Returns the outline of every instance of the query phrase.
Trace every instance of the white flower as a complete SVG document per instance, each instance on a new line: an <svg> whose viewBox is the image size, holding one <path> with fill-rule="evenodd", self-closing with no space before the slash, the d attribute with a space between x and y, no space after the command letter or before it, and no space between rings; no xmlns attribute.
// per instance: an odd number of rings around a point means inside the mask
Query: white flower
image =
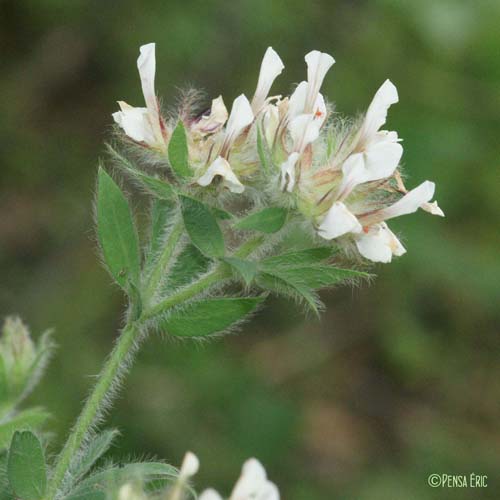
<svg viewBox="0 0 500 500"><path fill-rule="evenodd" d="M133 107L122 101L118 101L121 109L122 110L112 114L114 121L119 125L130 138L138 142L142 142L151 147L165 149L165 143L162 132L161 121L158 103L154 88L155 70L156 66L155 57L155 43L150 43L140 47L140 55L137 62L146 107Z"/></svg>
<svg viewBox="0 0 500 500"><path fill-rule="evenodd" d="M435 202L428 202L424 203L419 207L422 209L432 214L433 215L444 217L445 215L441 208L438 205L437 201L433 201Z"/></svg>
<svg viewBox="0 0 500 500"><path fill-rule="evenodd" d="M193 476L198 472L199 468L199 460L194 453L188 451L185 455L182 463L179 475L179 479L186 480Z"/></svg>
<svg viewBox="0 0 500 500"><path fill-rule="evenodd" d="M243 130L253 122L254 116L252 109L248 100L243 93L234 100L229 118L227 122L224 141L220 151L221 156L226 156L230 148L239 135L243 132Z"/></svg>
<svg viewBox="0 0 500 500"><path fill-rule="evenodd" d="M301 114L294 118L289 125L289 130L293 145L293 151L297 152L301 154L307 146L316 140L319 136L321 124L319 120L315 119L314 114Z"/></svg>
<svg viewBox="0 0 500 500"><path fill-rule="evenodd" d="M264 136L269 147L272 147L275 139L279 124L279 109L277 105L268 104L264 109L263 113L262 122L262 127L264 132Z"/></svg>
<svg viewBox="0 0 500 500"><path fill-rule="evenodd" d="M222 177L224 186L234 193L242 193L246 187L242 184L232 170L228 161L220 156L218 156L213 162L207 170L197 181L198 185L205 187L212 183L213 179L217 176Z"/></svg>
<svg viewBox="0 0 500 500"><path fill-rule="evenodd" d="M362 227L357 219L347 208L342 202L335 202L330 208L318 229L318 234L325 239L330 240L348 233L358 233L362 231Z"/></svg>
<svg viewBox="0 0 500 500"><path fill-rule="evenodd" d="M228 118L228 113L223 101L222 96L212 100L211 109L209 115L204 115L191 126L191 130L200 134L201 135L213 134L220 130L226 122Z"/></svg>
<svg viewBox="0 0 500 500"><path fill-rule="evenodd" d="M282 70L284 69L284 65L278 54L269 46L265 53L261 66L256 90L252 100L252 108L254 113L256 114L261 110L265 103L271 87L277 76L281 74Z"/></svg>
<svg viewBox="0 0 500 500"><path fill-rule="evenodd" d="M246 461L243 466L241 475L234 487L229 500L280 500L279 492L275 484L268 480L265 470L261 463L254 458ZM205 491L200 495L199 500L221 500L221 497L213 488Z"/></svg>
<svg viewBox="0 0 500 500"><path fill-rule="evenodd" d="M294 152L289 155L287 161L283 162L280 168L281 170L281 184L280 186L281 190L285 190L285 187L288 192L292 192L295 185L295 166L301 154Z"/></svg>
<svg viewBox="0 0 500 500"><path fill-rule="evenodd" d="M400 256L407 252L400 242L384 221L380 223L375 224L364 230L360 234L355 236L356 245L361 255L374 262L378 262L387 263L391 262L393 255Z"/></svg>
<svg viewBox="0 0 500 500"><path fill-rule="evenodd" d="M120 487L118 494L118 500L146 500L146 496L144 492L135 485L131 483L127 483Z"/></svg>

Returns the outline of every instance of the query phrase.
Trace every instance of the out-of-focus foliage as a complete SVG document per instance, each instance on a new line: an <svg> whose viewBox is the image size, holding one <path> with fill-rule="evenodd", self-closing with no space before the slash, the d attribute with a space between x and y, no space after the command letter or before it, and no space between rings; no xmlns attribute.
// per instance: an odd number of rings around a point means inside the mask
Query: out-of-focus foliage
<svg viewBox="0 0 500 500"><path fill-rule="evenodd" d="M314 48L332 53L337 61L322 88L341 114L365 109L377 87L388 77L397 85L401 102L391 110L390 125L404 138L405 158L413 185L430 177L437 183L437 196L447 216L444 221L415 214L393 225L404 229L408 253L388 266L377 267L378 279L369 287L339 290L323 297L329 306L321 321L301 319L293 304L277 301L241 335L198 346L150 338L110 419L124 433L111 452L116 456L155 454L177 464L187 448L197 452L203 466L196 480L228 491L243 459L258 456L287 499L463 499L496 498L500 483L498 475L500 364L499 318L498 212L500 208L498 185L500 120L500 4L494 0L376 0L372 1L286 0L106 2L5 0L0 7L0 108L2 112L0 123L0 314L19 312L36 330L55 325L59 353L29 405L43 404L58 417L49 424L61 441L92 381L85 374L96 374L115 337L122 296L97 262L92 224L92 201L97 161L118 98L138 106L142 99L135 63L139 44L157 41L157 89L167 102L175 102L179 87L204 87L211 98L224 93L230 102L242 88L251 95L264 49L272 44L288 67L274 89L286 91L306 74L302 55ZM426 484L429 473L488 473L488 489L432 489Z"/></svg>

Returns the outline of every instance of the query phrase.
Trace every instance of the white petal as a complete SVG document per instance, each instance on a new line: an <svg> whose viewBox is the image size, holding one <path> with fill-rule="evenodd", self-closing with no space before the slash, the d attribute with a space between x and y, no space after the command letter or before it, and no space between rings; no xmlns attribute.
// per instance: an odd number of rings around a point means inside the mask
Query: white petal
<svg viewBox="0 0 500 500"><path fill-rule="evenodd" d="M328 54L316 50L310 52L304 57L307 64L308 88L306 102L304 112L308 113L313 112L314 104L326 74L330 68L335 62L334 58Z"/></svg>
<svg viewBox="0 0 500 500"><path fill-rule="evenodd" d="M444 217L445 215L441 208L438 205L437 201L433 201L435 202L427 202L423 204L419 207L433 215Z"/></svg>
<svg viewBox="0 0 500 500"><path fill-rule="evenodd" d="M244 463L241 475L235 486L231 495L230 500L279 500L279 493L275 485L267 479L266 473L263 467L257 459L251 459Z"/></svg>
<svg viewBox="0 0 500 500"><path fill-rule="evenodd" d="M219 493L216 490L212 489L208 489L204 491L203 491L199 497L198 496L198 500L223 500Z"/></svg>
<svg viewBox="0 0 500 500"><path fill-rule="evenodd" d="M242 94L234 100L226 128L226 133L227 141L229 145L237 138L244 129L252 123L254 119L254 115L248 99Z"/></svg>
<svg viewBox="0 0 500 500"><path fill-rule="evenodd" d="M156 64L155 57L155 43L150 43L140 47L140 55L137 61L137 65L141 79L142 89L146 104L146 106L151 114L152 118L158 119L159 117L158 105L154 85Z"/></svg>
<svg viewBox="0 0 500 500"><path fill-rule="evenodd" d="M387 263L391 262L393 255L399 256L404 254L406 250L384 222L379 224L375 224L369 227L367 232L363 232L356 236L356 243L358 250L362 256L374 262L378 262Z"/></svg>
<svg viewBox="0 0 500 500"><path fill-rule="evenodd" d="M269 104L265 109L263 116L262 123L263 128L266 141L271 148L275 139L276 134L279 124L279 108L275 105Z"/></svg>
<svg viewBox="0 0 500 500"><path fill-rule="evenodd" d="M239 180L232 170L230 165L227 160L219 156L214 161L207 170L197 181L198 185L205 187L212 183L213 179L217 176L223 177L223 185L229 189L232 193L242 193L245 188L244 186Z"/></svg>
<svg viewBox="0 0 500 500"><path fill-rule="evenodd" d="M252 108L255 114L259 112L264 104L273 83L277 76L281 73L284 68L284 65L278 54L270 46L266 51L262 62L256 90L252 102Z"/></svg>
<svg viewBox="0 0 500 500"><path fill-rule="evenodd" d="M347 208L342 202L335 202L330 208L318 229L318 234L325 239L330 240L351 232L358 233L362 230L362 226L357 219Z"/></svg>
<svg viewBox="0 0 500 500"><path fill-rule="evenodd" d="M288 127L292 138L294 151L301 153L308 145L316 140L319 136L320 129L322 124L321 120L315 119L313 114L303 114L294 118L290 123Z"/></svg>
<svg viewBox="0 0 500 500"><path fill-rule="evenodd" d="M291 120L297 116L304 113L305 105L307 96L308 84L306 81L301 81L297 86L292 94L289 99L288 112L288 119Z"/></svg>
<svg viewBox="0 0 500 500"><path fill-rule="evenodd" d="M388 109L391 105L396 103L399 101L397 90L390 80L386 80L376 93L367 111L365 119L362 128L362 140L366 142L369 141L386 121Z"/></svg>
<svg viewBox="0 0 500 500"><path fill-rule="evenodd" d="M435 184L429 181L425 181L420 185L407 193L399 200L391 206L380 211L381 216L385 220L399 216L409 214L414 212L425 203L430 201L434 195L435 188Z"/></svg>
<svg viewBox="0 0 500 500"><path fill-rule="evenodd" d="M133 107L122 101L117 102L120 106L121 110L112 114L114 120L124 131L130 138L138 142L143 142L149 145L154 145L156 141L149 119L149 113L147 108L137 107Z"/></svg>
<svg viewBox="0 0 500 500"><path fill-rule="evenodd" d="M224 125L228 118L228 113L221 95L217 98L212 100L211 110L209 115L202 116L190 129L203 135L215 133Z"/></svg>
<svg viewBox="0 0 500 500"><path fill-rule="evenodd" d="M184 457L181 467L179 477L183 479L189 478L197 473L199 468L199 460L196 455L191 452L187 452Z"/></svg>
<svg viewBox="0 0 500 500"><path fill-rule="evenodd" d="M396 169L402 157L403 151L401 144L388 140L374 143L368 147L364 153L365 165L365 178L364 182L374 181L390 177Z"/></svg>
<svg viewBox="0 0 500 500"><path fill-rule="evenodd" d="M295 185L295 166L301 154L294 152L289 155L287 161L283 162L280 168L281 170L281 185L280 187L283 191L286 187L287 192L292 192Z"/></svg>

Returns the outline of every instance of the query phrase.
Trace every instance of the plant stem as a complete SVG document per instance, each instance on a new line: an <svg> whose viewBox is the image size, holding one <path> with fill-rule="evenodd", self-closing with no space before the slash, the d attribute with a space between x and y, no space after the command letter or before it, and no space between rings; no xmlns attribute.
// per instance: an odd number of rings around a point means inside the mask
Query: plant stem
<svg viewBox="0 0 500 500"><path fill-rule="evenodd" d="M183 233L184 227L183 221L180 218L173 226L168 237L162 252L159 257L156 264L153 269L148 281L145 291L145 295L144 299L146 303L152 298L156 291L165 269L168 264Z"/></svg>
<svg viewBox="0 0 500 500"><path fill-rule="evenodd" d="M63 481L72 459L79 450L89 430L94 424L98 417L104 401L108 398L116 379L127 367L129 359L133 352L141 331L136 322L125 326L99 376L98 380L79 417L64 447L59 455L51 478L48 485L46 499L53 500Z"/></svg>

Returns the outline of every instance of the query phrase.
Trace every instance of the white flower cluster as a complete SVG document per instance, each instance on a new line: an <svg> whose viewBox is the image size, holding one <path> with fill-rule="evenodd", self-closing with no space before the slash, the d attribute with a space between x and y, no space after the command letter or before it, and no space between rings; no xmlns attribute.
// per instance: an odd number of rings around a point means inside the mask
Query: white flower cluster
<svg viewBox="0 0 500 500"><path fill-rule="evenodd" d="M307 80L300 82L289 97L268 96L274 81L285 67L273 48L268 48L263 59L255 92L251 102L242 94L234 100L229 114L221 96L212 101L210 110L200 115L180 114L186 130L189 149L189 162L193 172L189 188L227 190L232 193L254 192L265 193L272 204L281 204L295 209L310 221L319 237L348 245L354 243L360 255L374 262L390 262L393 256L405 254L405 249L386 224L387 219L414 212L420 208L435 215L445 215L433 199L435 184L428 181L408 192L402 182L398 166L403 152L397 132L380 130L385 123L389 106L399 101L396 88L388 79L377 91L363 120L348 127L340 126L320 91L325 76L335 61L329 54L313 51L304 56L307 67ZM161 115L154 87L155 69L155 43L141 47L138 65L146 107L137 108L120 101L120 111L113 114L114 120L133 141L161 155L167 152L175 123ZM262 168L262 152L269 156L270 169Z"/></svg>
<svg viewBox="0 0 500 500"><path fill-rule="evenodd" d="M265 469L257 459L251 458L244 463L241 474L234 487L228 500L280 500L279 492L275 484L268 480ZM183 460L177 481L171 489L162 498L169 500L180 500L185 497L184 493L186 483L198 472L199 466L199 461L196 455L191 452L187 452ZM148 497L143 490L132 483L127 483L121 487L118 496L118 500L147 500ZM198 500L222 500L221 495L213 489L207 489L198 496Z"/></svg>

